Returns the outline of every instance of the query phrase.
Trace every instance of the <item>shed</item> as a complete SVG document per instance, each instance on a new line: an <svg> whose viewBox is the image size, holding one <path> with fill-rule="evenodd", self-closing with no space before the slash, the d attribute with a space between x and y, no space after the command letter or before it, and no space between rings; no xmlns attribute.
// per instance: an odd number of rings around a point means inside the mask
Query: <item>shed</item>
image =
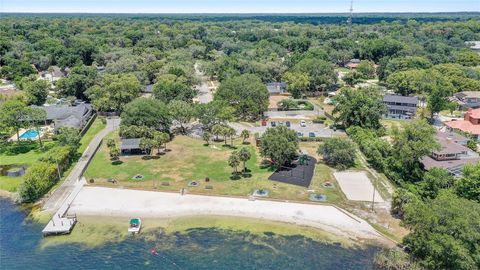
<svg viewBox="0 0 480 270"><path fill-rule="evenodd" d="M120 149L121 149L121 153L125 155L139 155L144 154L144 152L142 148L141 150L140 143L141 138L131 138L129 139L122 139Z"/></svg>

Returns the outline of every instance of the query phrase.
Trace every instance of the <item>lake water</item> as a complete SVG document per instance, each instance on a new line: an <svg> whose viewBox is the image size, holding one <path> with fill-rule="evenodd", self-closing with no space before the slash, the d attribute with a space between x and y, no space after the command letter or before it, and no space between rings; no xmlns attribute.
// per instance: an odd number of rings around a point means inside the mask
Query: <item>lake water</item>
<svg viewBox="0 0 480 270"><path fill-rule="evenodd" d="M344 248L338 245L319 242L300 236L283 236L267 233L262 235L213 229L191 229L184 233L166 234L159 232L153 237L135 237L116 243L110 243L93 248L75 244L64 244L43 248L39 248L42 240L41 232L43 225L26 220L26 213L6 199L0 197L0 269L164 269L336 269L373 269L372 260L377 248L373 247L363 248ZM151 253L152 249L157 251L156 256Z"/></svg>

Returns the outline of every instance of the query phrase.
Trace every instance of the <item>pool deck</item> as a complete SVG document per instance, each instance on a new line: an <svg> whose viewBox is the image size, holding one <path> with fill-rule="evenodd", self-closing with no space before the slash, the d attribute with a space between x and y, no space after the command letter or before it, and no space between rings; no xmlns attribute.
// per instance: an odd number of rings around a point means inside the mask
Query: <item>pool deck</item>
<svg viewBox="0 0 480 270"><path fill-rule="evenodd" d="M22 138L23 134L27 132L32 129L26 129L22 128L19 130L20 140L20 141L37 140L38 140L38 136L33 137L29 138ZM17 139L17 135L16 133L8 139L9 142L13 142L19 140ZM44 132L40 131L40 137L42 137L44 136ZM36 130L35 131L36 133Z"/></svg>

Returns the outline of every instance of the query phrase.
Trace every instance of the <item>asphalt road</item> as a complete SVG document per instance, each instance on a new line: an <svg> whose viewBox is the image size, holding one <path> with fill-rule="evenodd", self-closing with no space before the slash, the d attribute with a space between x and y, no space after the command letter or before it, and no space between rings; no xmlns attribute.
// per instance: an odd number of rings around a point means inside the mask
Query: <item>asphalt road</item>
<svg viewBox="0 0 480 270"><path fill-rule="evenodd" d="M200 103L208 103L212 101L213 97L212 93L209 89L208 84L208 80L201 71L200 72L197 62L194 66L196 76L200 79L200 84L195 86L198 91L198 95L197 97Z"/></svg>

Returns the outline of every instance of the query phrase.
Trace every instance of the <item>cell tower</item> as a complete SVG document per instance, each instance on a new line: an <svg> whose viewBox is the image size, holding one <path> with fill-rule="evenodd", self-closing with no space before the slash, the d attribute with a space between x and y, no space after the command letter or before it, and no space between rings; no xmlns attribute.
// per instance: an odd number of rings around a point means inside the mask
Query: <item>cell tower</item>
<svg viewBox="0 0 480 270"><path fill-rule="evenodd" d="M349 17L347 21L348 25L348 30L349 34L351 33L352 29L352 24L353 8L353 0L351 0L350 11Z"/></svg>

